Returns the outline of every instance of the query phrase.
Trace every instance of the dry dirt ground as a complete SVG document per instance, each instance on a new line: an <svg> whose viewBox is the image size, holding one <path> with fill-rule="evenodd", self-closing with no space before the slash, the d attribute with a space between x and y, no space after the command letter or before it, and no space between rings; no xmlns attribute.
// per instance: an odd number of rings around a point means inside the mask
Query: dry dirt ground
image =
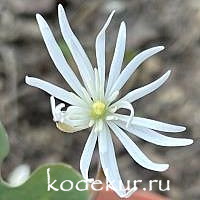
<svg viewBox="0 0 200 200"><path fill-rule="evenodd" d="M27 86L24 82L25 75L33 75L51 81L69 89L68 86L57 72L47 52L38 29L35 19L35 12L41 12L51 25L59 43L75 72L78 71L60 35L57 18L57 3L61 2L65 6L74 31L82 42L94 65L96 66L94 48L95 36L111 10L115 8L117 12L107 33L107 65L109 66L117 33L121 19L127 23L127 49L125 59L126 64L138 51L157 45L164 45L166 50L145 62L137 71L124 88L122 93L126 92L150 82L160 76L170 68L173 72L171 78L160 90L137 102L134 107L137 115L174 123L187 125L187 132L175 136L193 137L195 141L193 146L178 148L166 148L155 146L134 138L136 142L154 161L170 163L170 169L163 173L152 172L144 169L136 164L129 156L117 140L115 144L118 155L118 160L124 179L142 179L146 184L149 179L171 180L171 190L163 194L174 200L200 200L200 175L199 171L200 165L199 155L200 151L199 141L200 129L199 123L200 119L200 40L200 0L137 0L113 1L71 0L62 1L46 0L34 1L28 0L0 0L0 118L7 128L11 145L11 152L3 166L3 172L4 178L15 167L22 163L28 163L33 170L42 163L63 161L70 164L78 169L81 152L89 132L83 132L71 135L63 135L56 129L51 116L49 102L49 96L38 90ZM93 173L99 156L97 150L94 155L92 169Z"/></svg>

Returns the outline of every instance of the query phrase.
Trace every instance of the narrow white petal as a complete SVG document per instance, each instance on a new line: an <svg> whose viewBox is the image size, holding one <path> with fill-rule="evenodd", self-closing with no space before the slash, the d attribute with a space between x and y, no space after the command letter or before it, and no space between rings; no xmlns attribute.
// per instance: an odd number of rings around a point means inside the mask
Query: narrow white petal
<svg viewBox="0 0 200 200"><path fill-rule="evenodd" d="M56 107L56 111L57 110L61 111L65 106L65 104L63 103L59 103L61 104L56 105L55 109Z"/></svg>
<svg viewBox="0 0 200 200"><path fill-rule="evenodd" d="M74 113L69 116L69 119L72 120L83 120L81 119L86 120L87 120L88 124L87 125L89 128L89 122L91 118L88 114L87 116L87 113L82 113L82 111L79 115L79 113Z"/></svg>
<svg viewBox="0 0 200 200"><path fill-rule="evenodd" d="M167 164L161 164L155 163L148 159L146 156L138 147L126 134L123 130L118 127L118 126L111 122L108 122L109 125L112 130L122 143L131 156L137 163L145 168L156 171L164 171L168 169L169 165Z"/></svg>
<svg viewBox="0 0 200 200"><path fill-rule="evenodd" d="M61 111L65 106L65 104L63 103L61 103L57 105L55 105L55 99L52 95L50 99L51 108L53 116L53 121L56 122L61 122L65 121L63 119L63 111Z"/></svg>
<svg viewBox="0 0 200 200"><path fill-rule="evenodd" d="M71 106L70 105L67 109L67 113L69 117L67 117L71 120L81 119L90 120L91 116L90 118L90 111L89 107L72 106Z"/></svg>
<svg viewBox="0 0 200 200"><path fill-rule="evenodd" d="M69 66L67 62L54 37L48 25L44 19L40 14L37 14L36 17L42 35L47 48L50 55L55 65L60 73L70 86L78 95L82 96L81 85L81 84L74 73Z"/></svg>
<svg viewBox="0 0 200 200"><path fill-rule="evenodd" d="M84 106L82 105L87 106L87 105L83 100L73 93L71 92L69 92L61 88L50 83L37 78L30 77L26 76L25 81L28 85L35 87L36 87L59 99L69 104L73 105Z"/></svg>
<svg viewBox="0 0 200 200"><path fill-rule="evenodd" d="M113 114L115 114L115 113L118 109L118 107L116 106L110 106L108 109L109 112Z"/></svg>
<svg viewBox="0 0 200 200"><path fill-rule="evenodd" d="M96 68L94 68L95 80L95 99L97 100L98 99L99 100L101 95L99 93L100 83L98 69Z"/></svg>
<svg viewBox="0 0 200 200"><path fill-rule="evenodd" d="M134 187L132 188L128 191L127 192L125 196L123 197L120 198L130 198L133 194L134 193L138 190L137 186L136 188Z"/></svg>
<svg viewBox="0 0 200 200"><path fill-rule="evenodd" d="M96 54L98 70L100 79L100 91L103 92L104 92L105 73L105 32L114 14L114 11L113 11L108 18L106 22L101 30L97 36L96 41Z"/></svg>
<svg viewBox="0 0 200 200"><path fill-rule="evenodd" d="M85 180L88 180L89 176L88 178L89 167L91 162L92 157L95 147L97 140L97 135L98 133L94 131L94 128L93 128L88 138L83 151L80 161L80 168L82 175Z"/></svg>
<svg viewBox="0 0 200 200"><path fill-rule="evenodd" d="M106 100L106 101L108 105L114 101L114 99L115 101L119 94L119 91L116 91L112 93Z"/></svg>
<svg viewBox="0 0 200 200"><path fill-rule="evenodd" d="M84 127L88 128L89 126L89 119L78 119L74 120L71 120L71 125L77 127Z"/></svg>
<svg viewBox="0 0 200 200"><path fill-rule="evenodd" d="M130 110L130 116L128 120L127 121L127 128L129 126L133 119L134 115L134 109L132 105L128 102L126 101L120 100L118 101L111 106L111 110L113 107L117 107L118 109L122 108Z"/></svg>
<svg viewBox="0 0 200 200"><path fill-rule="evenodd" d="M73 32L70 26L64 9L61 4L58 7L58 12L59 22L62 34L64 39L68 46L77 65L82 78L86 87L89 89L88 86L88 81L94 81L94 76L93 69L91 63L82 46L77 38Z"/></svg>
<svg viewBox="0 0 200 200"><path fill-rule="evenodd" d="M106 90L106 94L107 94L113 85L114 83L117 79L120 73L123 61L125 51L126 39L126 26L125 22L122 22L120 26L120 27L118 35L115 49L113 58L110 69L108 81Z"/></svg>
<svg viewBox="0 0 200 200"><path fill-rule="evenodd" d="M53 120L56 121L56 112L55 114L56 108L55 100L54 96L51 96L50 98L50 102L52 114L53 116Z"/></svg>
<svg viewBox="0 0 200 200"><path fill-rule="evenodd" d="M116 159L114 148L110 132L108 132L107 135L107 143L106 143L108 151L106 153L102 153L102 149L101 151L102 146L100 142L99 143L99 151L101 164L104 171L104 173L108 182L110 183L113 189L120 197L124 197L126 194L125 190L123 185L122 184L120 189L120 183L122 183L121 177L119 171Z"/></svg>
<svg viewBox="0 0 200 200"><path fill-rule="evenodd" d="M139 66L140 64L150 57L164 49L164 47L162 46L157 46L159 47L154 47L146 50L142 52L133 58L130 62L121 73L115 83L112 88L108 94L108 97L113 91L117 90L120 90L124 85L133 73Z"/></svg>
<svg viewBox="0 0 200 200"><path fill-rule="evenodd" d="M95 120L91 119L90 119L89 123L89 127L91 127L95 124Z"/></svg>
<svg viewBox="0 0 200 200"><path fill-rule="evenodd" d="M107 143L107 139L108 141L107 136L109 132L109 131L108 127L103 123L103 125L102 130L100 130L98 131L98 135L99 145L102 147L98 150L102 152L100 153L106 153L108 151L107 146L108 146Z"/></svg>
<svg viewBox="0 0 200 200"><path fill-rule="evenodd" d="M169 77L171 72L170 70L168 71L161 77L155 81L140 88L134 90L130 92L121 99L124 100L125 100L131 103L151 93L157 89L166 82L166 81Z"/></svg>
<svg viewBox="0 0 200 200"><path fill-rule="evenodd" d="M174 138L162 135L155 131L144 127L138 126L130 126L127 128L125 123L118 121L114 122L120 127L129 132L146 141L160 146L185 146L189 145L193 143L193 140L189 139L181 138Z"/></svg>
<svg viewBox="0 0 200 200"><path fill-rule="evenodd" d="M96 98L95 89L95 80L92 80L88 79L87 82L87 86L86 86L88 94L89 94L91 98L95 99ZM95 74L94 71L93 74Z"/></svg>
<svg viewBox="0 0 200 200"><path fill-rule="evenodd" d="M115 116L110 115L106 117L107 122L108 121L117 120L117 118L115 118Z"/></svg>
<svg viewBox="0 0 200 200"><path fill-rule="evenodd" d="M152 129L165 132L182 132L186 130L186 128L182 126L174 125L150 119L138 117L133 117L132 123L130 124L135 125L136 125ZM126 122L129 120L129 116L124 115L120 114L115 114L118 118L120 120Z"/></svg>
<svg viewBox="0 0 200 200"><path fill-rule="evenodd" d="M60 104L56 106L56 102L54 96L51 96L50 98L51 112L52 110L53 120L54 121L56 122L60 120L61 116L61 113L60 115L61 112L61 108L62 110L65 106L65 104L64 103L60 103Z"/></svg>
<svg viewBox="0 0 200 200"><path fill-rule="evenodd" d="M99 132L97 133L101 133L103 131L104 127L104 121L100 119L101 120L95 121L95 127L94 131Z"/></svg>
<svg viewBox="0 0 200 200"><path fill-rule="evenodd" d="M84 87L82 87L82 91L84 100L89 104L93 103L92 102L91 97L87 91Z"/></svg>
<svg viewBox="0 0 200 200"><path fill-rule="evenodd" d="M90 108L88 107L73 106L69 106L67 109L68 113L72 114L77 113L81 115L81 114L90 112Z"/></svg>

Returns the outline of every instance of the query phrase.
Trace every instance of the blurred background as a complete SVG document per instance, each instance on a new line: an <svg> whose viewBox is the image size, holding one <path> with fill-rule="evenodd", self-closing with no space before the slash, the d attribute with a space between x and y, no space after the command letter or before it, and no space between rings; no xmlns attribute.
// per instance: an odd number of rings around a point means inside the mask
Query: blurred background
<svg viewBox="0 0 200 200"><path fill-rule="evenodd" d="M72 27L88 54L94 66L96 65L94 46L96 36L110 12L115 8L116 12L107 32L107 69L109 69L120 23L123 19L127 25L127 45L124 66L139 52L147 48L158 45L164 45L167 49L146 61L131 78L124 88L122 94L133 89L146 84L156 79L169 69L173 71L172 75L166 84L156 92L136 102L134 106L137 116L148 117L166 122L186 125L188 130L181 134L173 134L178 137L192 137L195 141L194 145L186 147L171 148L155 146L133 137L133 139L144 152L154 161L166 163L170 163L170 169L163 173L154 172L144 169L135 163L116 139L115 144L118 161L124 180L129 180L141 179L146 185L150 179L171 180L171 191L161 193L175 200L200 200L200 175L199 171L200 165L199 127L200 117L200 34L200 0L194 0L109 0L105 1L97 0L42 0L38 1L26 0L0 0L0 118L8 132L11 145L11 151L3 166L3 174L4 178L19 164L25 163L30 164L32 171L41 164L52 162L65 162L79 169L80 156L89 133L89 131L82 132L77 134L63 134L56 128L51 115L48 95L37 89L31 88L24 83L24 75L32 75L55 83L69 90L71 90L57 71L47 52L35 19L35 14L38 12L42 14L52 28L58 42L73 70L77 73L77 68L63 39L60 34L57 16L57 6L60 2L65 8ZM94 174L98 161L98 150L94 155L91 170ZM159 189L155 186L154 191Z"/></svg>

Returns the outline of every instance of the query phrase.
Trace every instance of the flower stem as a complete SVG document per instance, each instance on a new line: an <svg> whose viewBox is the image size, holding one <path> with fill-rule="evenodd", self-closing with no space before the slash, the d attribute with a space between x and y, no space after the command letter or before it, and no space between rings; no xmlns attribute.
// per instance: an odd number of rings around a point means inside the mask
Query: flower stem
<svg viewBox="0 0 200 200"><path fill-rule="evenodd" d="M99 161L98 168L96 175L95 180L99 180L102 181L103 185L105 181L105 176L103 170L101 166L101 164ZM100 191L94 190L93 191L91 187L90 190L91 188L91 194L89 200L96 200L98 196L99 192ZM100 184L99 189L101 186ZM97 187L96 189L98 189Z"/></svg>

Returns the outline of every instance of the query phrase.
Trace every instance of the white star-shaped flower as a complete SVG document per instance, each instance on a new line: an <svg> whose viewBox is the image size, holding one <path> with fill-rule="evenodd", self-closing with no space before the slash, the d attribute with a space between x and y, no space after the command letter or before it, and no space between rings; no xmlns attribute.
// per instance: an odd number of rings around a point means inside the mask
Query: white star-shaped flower
<svg viewBox="0 0 200 200"><path fill-rule="evenodd" d="M88 180L88 174L92 156L97 142L98 142L99 151L101 164L107 180L112 186L115 192L121 197L128 197L134 190L126 192L124 186L120 186L121 179L116 160L114 148L111 135L111 130L124 146L133 159L139 164L145 168L157 171L164 171L168 169L169 164L159 164L151 161L138 147L129 137L126 132L133 134L146 141L161 146L185 146L193 143L192 139L175 138L164 136L156 131L167 132L181 132L185 130L185 127L173 125L149 119L134 116L134 109L131 103L156 90L169 78L170 70L158 79L151 83L130 92L123 97L119 99L118 94L132 74L139 66L145 60L164 49L163 45L148 49L135 56L123 70L121 69L125 51L126 35L126 26L123 21L120 26L115 49L107 82L105 76L105 33L113 15L114 10L110 15L105 24L97 36L96 41L96 46L97 68L93 68L92 65L77 38L72 31L68 21L63 7L59 4L58 9L59 22L62 35L71 52L79 70L84 86L83 86L69 66L52 33L48 25L41 15L37 14L36 18L46 46L53 61L58 70L69 85L74 91L74 93L65 90L48 82L32 77L26 77L26 83L34 87L40 88L51 95L51 106L54 120L60 130L71 133L92 127L91 132L85 145L80 162L80 169L84 178ZM121 108L130 110L129 116L116 113ZM71 105L66 108L64 103L56 105L54 97Z"/></svg>

